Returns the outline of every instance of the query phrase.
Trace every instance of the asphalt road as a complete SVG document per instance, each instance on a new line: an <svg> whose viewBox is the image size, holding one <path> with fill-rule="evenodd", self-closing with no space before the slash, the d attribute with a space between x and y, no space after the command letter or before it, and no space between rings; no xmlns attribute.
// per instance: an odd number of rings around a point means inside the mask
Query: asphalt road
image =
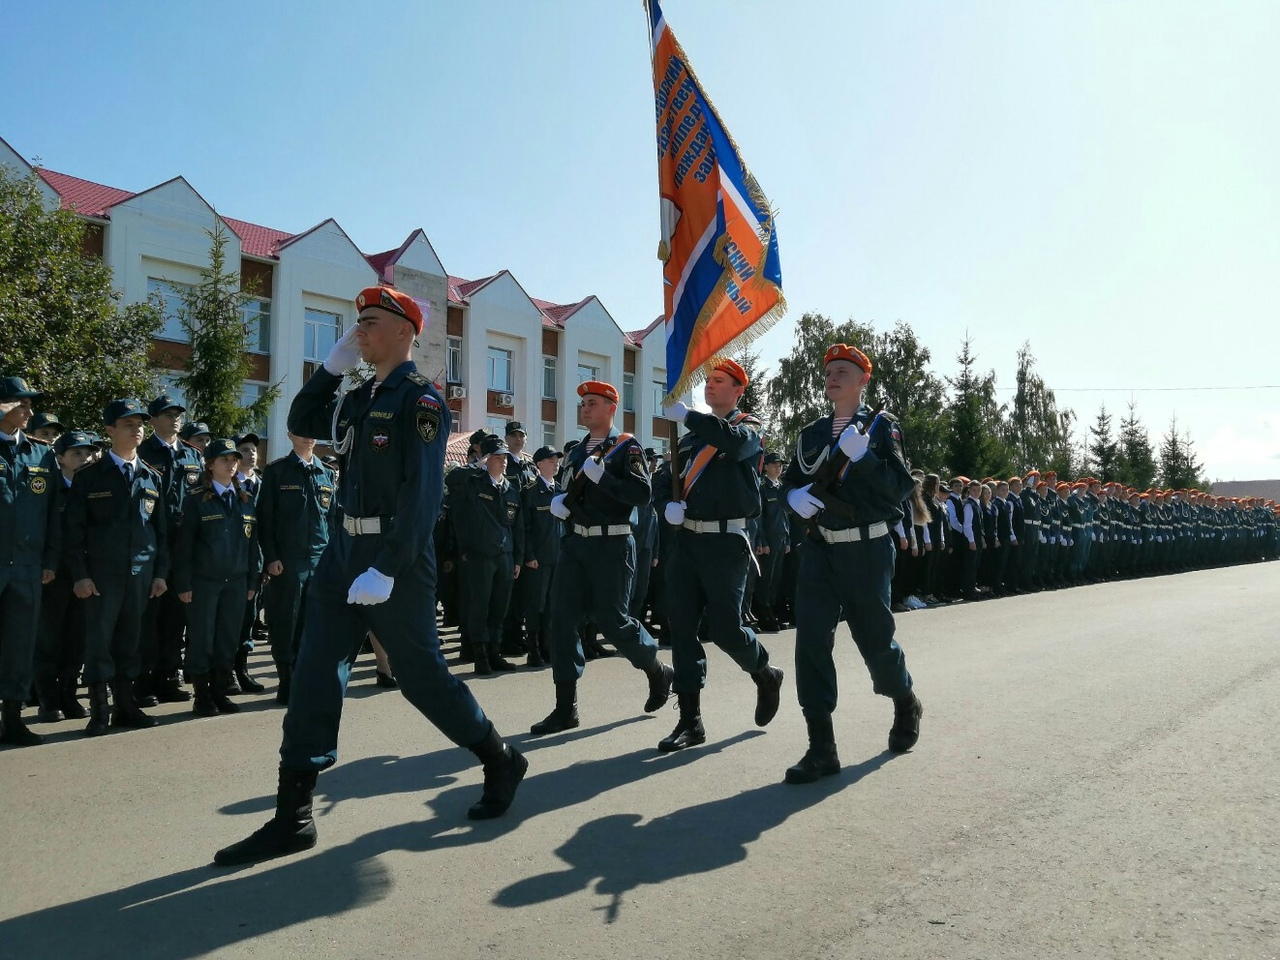
<svg viewBox="0 0 1280 960"><path fill-rule="evenodd" d="M715 650L702 706L709 739L703 748L661 757L653 748L676 722L673 708L645 717L643 677L619 659L591 663L580 689L582 729L540 740L524 733L553 703L549 670L475 680L473 688L496 722L529 756L531 773L504 819L475 825L464 814L480 792L480 772L469 753L450 746L395 693L374 691L372 661L362 662L348 698L339 766L321 776L316 805L321 844L305 855L230 872L209 867L212 851L256 829L272 809L281 713L267 696L247 699L241 715L198 721L179 706L160 708L160 728L86 740L78 722L47 726L48 746L0 753L0 958L174 960L197 957L844 958L1271 958L1280 955L1280 634L1280 564L1272 563L916 612L898 617L899 635L926 710L919 747L898 757L884 751L892 704L875 696L846 630L837 635L844 696L835 720L844 773L810 787L785 786L781 773L805 751L805 733L788 670L782 712L766 731L751 726L754 685ZM766 637L775 663L791 664L793 634ZM257 654L254 673L268 680L269 659Z"/></svg>

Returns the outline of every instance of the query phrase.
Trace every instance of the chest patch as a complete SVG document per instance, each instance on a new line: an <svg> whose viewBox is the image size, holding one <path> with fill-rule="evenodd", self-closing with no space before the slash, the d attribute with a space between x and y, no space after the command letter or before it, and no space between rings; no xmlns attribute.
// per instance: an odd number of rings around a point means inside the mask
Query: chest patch
<svg viewBox="0 0 1280 960"><path fill-rule="evenodd" d="M370 448L375 452L384 452L389 449L391 442L389 432L384 429L375 429L372 434L370 440Z"/></svg>
<svg viewBox="0 0 1280 960"><path fill-rule="evenodd" d="M43 477L37 476L31 478L29 482L29 487L32 493L38 495L45 493L47 489L47 480Z"/></svg>

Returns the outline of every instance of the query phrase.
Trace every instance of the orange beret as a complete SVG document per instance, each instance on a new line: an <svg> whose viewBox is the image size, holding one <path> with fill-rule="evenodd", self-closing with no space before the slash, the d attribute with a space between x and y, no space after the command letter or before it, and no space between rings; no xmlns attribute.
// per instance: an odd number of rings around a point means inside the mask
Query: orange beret
<svg viewBox="0 0 1280 960"><path fill-rule="evenodd" d="M1024 478L1024 482L1030 482L1034 476L1036 478L1040 477L1040 471L1033 469L1028 472Z"/></svg>
<svg viewBox="0 0 1280 960"><path fill-rule="evenodd" d="M829 347L824 357L824 366L835 360L842 360L854 363L870 375L873 369L871 360L860 350L856 347L844 344L834 344Z"/></svg>
<svg viewBox="0 0 1280 960"><path fill-rule="evenodd" d="M1058 483L1054 488L1058 491L1068 490L1071 489L1071 485L1065 481L1063 481Z"/></svg>
<svg viewBox="0 0 1280 960"><path fill-rule="evenodd" d="M415 300L403 292L385 286L378 285L362 289L355 300L358 309L362 311L370 307L379 307L402 317L413 325L417 334L421 334L425 321L422 309Z"/></svg>
<svg viewBox="0 0 1280 960"><path fill-rule="evenodd" d="M750 381L748 376L744 369L735 361L729 358L723 358L714 363L713 370L722 372L730 376L745 387Z"/></svg>
<svg viewBox="0 0 1280 960"><path fill-rule="evenodd" d="M1048 488L1048 484L1044 481L1040 481L1034 486L1037 491Z"/></svg>
<svg viewBox="0 0 1280 960"><path fill-rule="evenodd" d="M577 392L580 397L584 397L588 395L594 395L602 397L614 404L619 403L619 394L615 387L607 382L588 380L578 385Z"/></svg>

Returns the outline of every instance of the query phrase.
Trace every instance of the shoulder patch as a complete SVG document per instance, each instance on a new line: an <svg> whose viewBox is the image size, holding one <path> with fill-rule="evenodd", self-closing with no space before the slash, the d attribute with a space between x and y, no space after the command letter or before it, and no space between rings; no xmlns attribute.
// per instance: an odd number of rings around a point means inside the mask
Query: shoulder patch
<svg viewBox="0 0 1280 960"><path fill-rule="evenodd" d="M420 408L415 419L415 427L423 442L428 444L435 440L439 432L440 426L440 415L438 409Z"/></svg>
<svg viewBox="0 0 1280 960"><path fill-rule="evenodd" d="M425 376L418 372L414 371L406 375L406 379L419 386L427 386L431 383Z"/></svg>

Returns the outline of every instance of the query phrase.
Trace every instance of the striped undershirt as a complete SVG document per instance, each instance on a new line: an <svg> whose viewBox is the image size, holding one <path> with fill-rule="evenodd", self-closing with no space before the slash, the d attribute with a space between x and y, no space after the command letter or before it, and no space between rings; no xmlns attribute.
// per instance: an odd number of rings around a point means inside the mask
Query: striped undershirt
<svg viewBox="0 0 1280 960"><path fill-rule="evenodd" d="M854 417L842 418L837 418L833 416L832 433L832 439L836 440L849 425L853 421Z"/></svg>
<svg viewBox="0 0 1280 960"><path fill-rule="evenodd" d="M603 444L605 438L589 438L585 443L585 450L588 457L602 442Z"/></svg>

